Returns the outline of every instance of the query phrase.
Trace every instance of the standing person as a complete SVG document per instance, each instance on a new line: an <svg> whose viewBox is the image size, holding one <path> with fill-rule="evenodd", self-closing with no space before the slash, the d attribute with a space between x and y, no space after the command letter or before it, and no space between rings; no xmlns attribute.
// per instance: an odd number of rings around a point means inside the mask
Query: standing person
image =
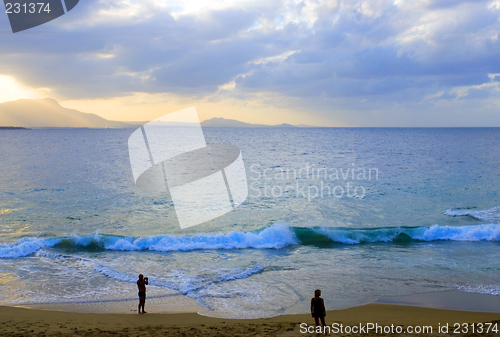
<svg viewBox="0 0 500 337"><path fill-rule="evenodd" d="M321 319L322 326L324 327L326 326L325 321L326 312L323 299L319 296L321 296L321 291L320 289L316 289L314 293L315 295L316 296L311 299L311 313L315 320L315 324L317 328L319 325L319 319Z"/></svg>
<svg viewBox="0 0 500 337"><path fill-rule="evenodd" d="M148 277L144 278L143 274L140 274L137 283L139 291L138 294L139 298L138 313L141 314L141 306L142 308L142 313L144 314L146 313L144 309L146 297L146 285L148 285Z"/></svg>

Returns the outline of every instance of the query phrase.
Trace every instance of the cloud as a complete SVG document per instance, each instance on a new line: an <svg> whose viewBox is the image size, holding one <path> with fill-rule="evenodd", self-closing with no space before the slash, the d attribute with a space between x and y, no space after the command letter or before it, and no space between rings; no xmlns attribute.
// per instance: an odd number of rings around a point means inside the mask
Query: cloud
<svg viewBox="0 0 500 337"><path fill-rule="evenodd" d="M337 120L350 120L331 112L353 113L348 109L360 109L356 114L366 111L398 109L417 113L423 106L433 111L443 108L438 103L446 100L455 105L467 99L489 107L496 106L500 93L488 74L500 74L500 4L496 1L415 1L411 0L343 1L290 0L276 1L226 1L90 0L81 3L77 9L46 25L19 34L3 34L0 44L0 74L14 77L25 86L35 88L49 88L54 97L62 99L101 99L132 95L136 93L167 93L199 99L253 99L266 96L266 104L286 105L287 100L296 109L315 107L313 113L330 115ZM467 94L459 95L467 87Z"/></svg>

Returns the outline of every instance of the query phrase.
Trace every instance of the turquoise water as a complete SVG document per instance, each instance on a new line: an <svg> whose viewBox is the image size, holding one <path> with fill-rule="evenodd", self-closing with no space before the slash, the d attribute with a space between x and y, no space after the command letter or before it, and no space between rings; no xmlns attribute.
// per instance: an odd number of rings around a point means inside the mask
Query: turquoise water
<svg viewBox="0 0 500 337"><path fill-rule="evenodd" d="M127 139L133 130L51 129L41 130L0 130L0 284L0 305L102 301L135 298L137 274L142 273L150 277L149 297L182 294L194 298L214 316L231 317L263 317L287 313L305 313L314 289L321 288L328 310L368 303L383 295L399 295L455 289L500 296L500 154L500 128L385 129L381 128L338 129L322 128L223 129L205 128L207 142L233 144L241 149L247 170L249 197L237 210L207 223L181 230L177 224L172 201L168 195L151 195L135 189L128 156Z"/></svg>

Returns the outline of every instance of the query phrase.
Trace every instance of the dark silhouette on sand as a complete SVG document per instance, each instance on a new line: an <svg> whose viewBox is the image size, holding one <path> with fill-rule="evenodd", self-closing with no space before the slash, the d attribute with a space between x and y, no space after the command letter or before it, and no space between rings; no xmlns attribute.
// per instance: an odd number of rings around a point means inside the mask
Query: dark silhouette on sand
<svg viewBox="0 0 500 337"><path fill-rule="evenodd" d="M321 320L322 326L326 326L325 321L326 312L323 299L319 296L321 296L321 290L316 288L315 292L315 296L311 300L311 313L315 320L315 323L316 327L319 326L319 320Z"/></svg>
<svg viewBox="0 0 500 337"><path fill-rule="evenodd" d="M144 314L146 313L144 309L145 305L146 295L146 285L148 285L148 277L144 278L143 274L140 274L137 283L139 291L138 294L139 298L138 313L141 314L141 306L142 308L142 313Z"/></svg>

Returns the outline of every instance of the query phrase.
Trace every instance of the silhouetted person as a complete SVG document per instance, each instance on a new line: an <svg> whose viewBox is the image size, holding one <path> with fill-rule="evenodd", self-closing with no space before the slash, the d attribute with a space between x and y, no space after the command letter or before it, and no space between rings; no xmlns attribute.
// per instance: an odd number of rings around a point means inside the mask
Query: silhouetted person
<svg viewBox="0 0 500 337"><path fill-rule="evenodd" d="M140 274L137 283L139 291L138 294L139 298L138 313L141 314L141 306L142 308L142 313L144 314L146 313L144 309L146 297L146 285L148 285L148 277L144 278L143 274Z"/></svg>
<svg viewBox="0 0 500 337"><path fill-rule="evenodd" d="M311 313L315 320L315 323L316 327L319 326L319 319L321 319L322 327L326 326L325 321L326 312L323 299L319 296L321 296L321 291L322 290L316 289L314 293L315 295L316 296L311 299Z"/></svg>

